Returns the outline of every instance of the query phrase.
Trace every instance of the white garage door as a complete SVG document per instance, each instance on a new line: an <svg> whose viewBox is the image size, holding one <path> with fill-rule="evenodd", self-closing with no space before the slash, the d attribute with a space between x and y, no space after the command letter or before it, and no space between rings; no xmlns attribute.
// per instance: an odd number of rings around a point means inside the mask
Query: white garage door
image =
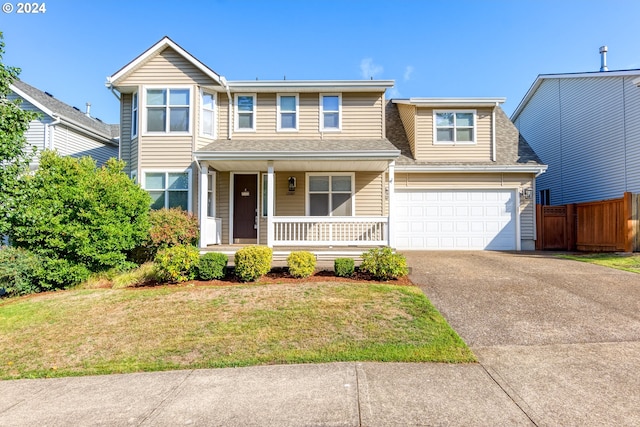
<svg viewBox="0 0 640 427"><path fill-rule="evenodd" d="M493 190L479 191L399 190L395 194L396 201L395 222L396 247L400 249L462 249L516 250L516 215L514 191L497 191Z"/></svg>

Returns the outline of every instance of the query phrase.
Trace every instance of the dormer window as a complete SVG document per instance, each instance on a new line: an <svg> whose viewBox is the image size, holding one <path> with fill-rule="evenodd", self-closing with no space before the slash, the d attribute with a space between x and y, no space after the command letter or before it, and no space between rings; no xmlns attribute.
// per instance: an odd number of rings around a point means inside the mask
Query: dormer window
<svg viewBox="0 0 640 427"><path fill-rule="evenodd" d="M470 111L434 111L434 143L439 144L454 145L475 144L475 133L476 113L474 109Z"/></svg>
<svg viewBox="0 0 640 427"><path fill-rule="evenodd" d="M190 122L190 89L186 88L150 88L146 90L146 131L149 133L188 133L190 130L189 126Z"/></svg>

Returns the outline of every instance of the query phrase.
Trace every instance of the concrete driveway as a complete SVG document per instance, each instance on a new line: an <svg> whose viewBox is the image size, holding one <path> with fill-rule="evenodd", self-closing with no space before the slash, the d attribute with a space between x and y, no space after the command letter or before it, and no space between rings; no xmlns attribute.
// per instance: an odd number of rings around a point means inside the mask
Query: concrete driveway
<svg viewBox="0 0 640 427"><path fill-rule="evenodd" d="M467 252L404 252L412 269L411 276L476 354L481 364L499 385L536 425L640 425L640 275L558 258L549 254L531 253Z"/></svg>

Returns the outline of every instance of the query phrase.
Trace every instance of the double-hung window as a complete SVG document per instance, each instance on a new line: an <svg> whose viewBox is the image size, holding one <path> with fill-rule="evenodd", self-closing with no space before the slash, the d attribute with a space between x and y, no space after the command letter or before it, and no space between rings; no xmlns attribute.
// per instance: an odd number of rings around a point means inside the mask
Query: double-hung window
<svg viewBox="0 0 640 427"><path fill-rule="evenodd" d="M235 96L235 131L256 131L256 94L239 94Z"/></svg>
<svg viewBox="0 0 640 427"><path fill-rule="evenodd" d="M308 174L308 193L307 214L310 216L354 216L353 195L353 174Z"/></svg>
<svg viewBox="0 0 640 427"><path fill-rule="evenodd" d="M278 120L277 125L278 131L298 131L298 95L278 95L278 101L277 108Z"/></svg>
<svg viewBox="0 0 640 427"><path fill-rule="evenodd" d="M320 94L320 131L341 131L341 120L342 102L341 95L337 94Z"/></svg>
<svg viewBox="0 0 640 427"><path fill-rule="evenodd" d="M201 99L202 102L201 107L201 135L207 137L212 138L216 138L216 134L215 123L216 125L215 114L216 114L215 107L216 102L215 95L207 92L202 92Z"/></svg>
<svg viewBox="0 0 640 427"><path fill-rule="evenodd" d="M169 133L175 132L186 133L190 131L189 127L190 117L190 89L186 88L150 88L146 90L146 132Z"/></svg>
<svg viewBox="0 0 640 427"><path fill-rule="evenodd" d="M134 138L137 136L138 132L138 93L136 92L132 95L131 118L131 137Z"/></svg>
<svg viewBox="0 0 640 427"><path fill-rule="evenodd" d="M475 129L476 115L475 111L434 111L434 127L435 143L450 144L474 144L476 132Z"/></svg>
<svg viewBox="0 0 640 427"><path fill-rule="evenodd" d="M190 207L189 186L190 176L189 172L144 172L144 188L151 196L152 200L151 209L157 209L179 207L186 211L190 211Z"/></svg>

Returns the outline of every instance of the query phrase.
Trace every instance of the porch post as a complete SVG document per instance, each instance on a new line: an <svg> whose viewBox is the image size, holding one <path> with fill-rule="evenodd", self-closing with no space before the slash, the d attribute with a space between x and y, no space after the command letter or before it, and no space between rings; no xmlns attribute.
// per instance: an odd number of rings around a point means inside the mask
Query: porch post
<svg viewBox="0 0 640 427"><path fill-rule="evenodd" d="M395 161L390 161L388 168L388 222L387 226L388 240L388 245L393 248L395 246L394 225L393 221L395 220L394 209L395 187Z"/></svg>
<svg viewBox="0 0 640 427"><path fill-rule="evenodd" d="M200 248L207 248L207 232L208 202L208 165L201 165L200 171L199 184L200 191L199 198L199 209L200 231Z"/></svg>
<svg viewBox="0 0 640 427"><path fill-rule="evenodd" d="M267 166L267 233L267 247L273 247L274 235L273 219L275 202L274 197L274 168L273 161L268 161Z"/></svg>

